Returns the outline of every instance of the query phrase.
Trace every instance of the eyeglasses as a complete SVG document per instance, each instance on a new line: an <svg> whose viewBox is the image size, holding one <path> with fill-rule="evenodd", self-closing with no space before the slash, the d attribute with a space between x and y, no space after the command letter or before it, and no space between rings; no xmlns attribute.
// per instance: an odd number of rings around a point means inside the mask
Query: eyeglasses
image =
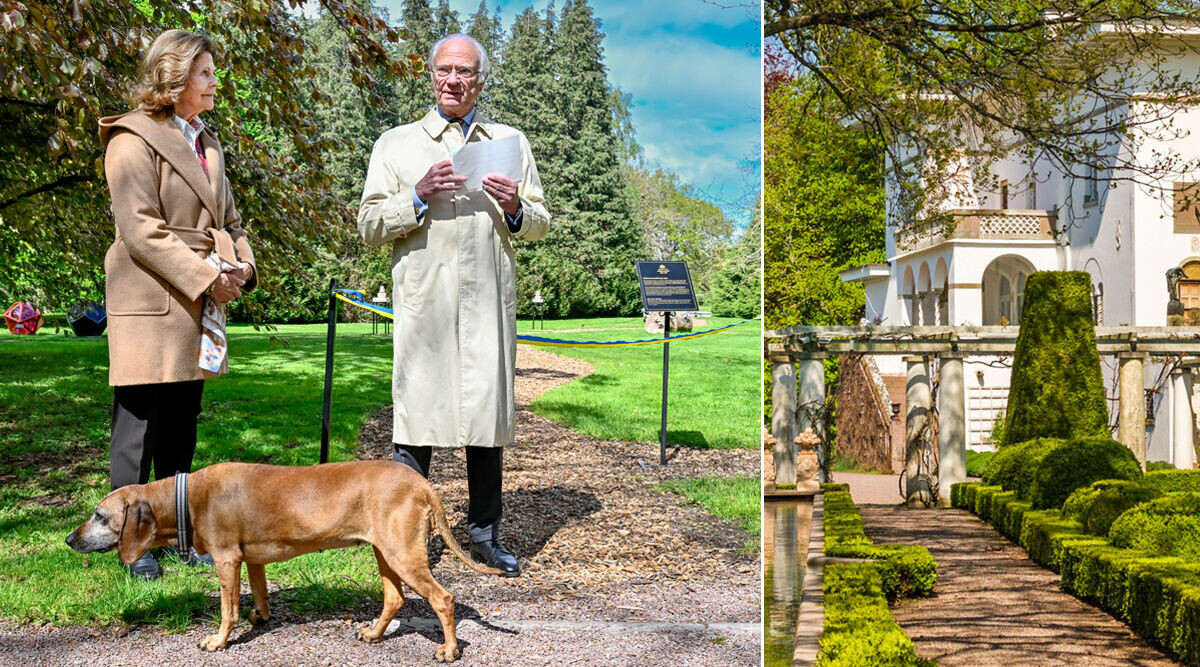
<svg viewBox="0 0 1200 667"><path fill-rule="evenodd" d="M465 67L437 66L434 70L436 76L440 79L445 79L449 77L451 73L456 73L459 79L466 80L473 80L480 74L480 70Z"/></svg>

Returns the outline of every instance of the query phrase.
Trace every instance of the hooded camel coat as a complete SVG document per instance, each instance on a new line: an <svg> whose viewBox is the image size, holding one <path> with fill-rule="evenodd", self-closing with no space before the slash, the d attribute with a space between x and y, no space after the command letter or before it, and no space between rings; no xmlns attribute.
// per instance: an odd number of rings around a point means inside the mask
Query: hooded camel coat
<svg viewBox="0 0 1200 667"><path fill-rule="evenodd" d="M432 196L422 220L417 220L413 200L414 187L432 165L447 159L465 141L460 130L442 118L434 108L421 121L388 130L374 144L357 221L360 236L369 247L392 243L394 334L394 443L425 446L503 446L514 441L515 289L513 236L497 203L484 192L448 191ZM544 236L550 224L540 181L527 138L518 131L477 114L465 142L476 142L517 135L522 151L523 179L518 189L524 216L515 238L533 241Z"/></svg>
<svg viewBox="0 0 1200 667"><path fill-rule="evenodd" d="M223 152L213 132L205 127L200 136L210 175L206 177L196 154L170 117L155 117L138 110L100 120L100 138L106 147L105 166L117 236L104 258L111 386L193 381L214 377L229 370L225 363L219 373L205 372L198 367L203 297L220 272L205 260L215 245L214 239L227 234L237 259L254 267L254 256L244 234L224 170ZM242 289L248 292L257 283L257 268Z"/></svg>

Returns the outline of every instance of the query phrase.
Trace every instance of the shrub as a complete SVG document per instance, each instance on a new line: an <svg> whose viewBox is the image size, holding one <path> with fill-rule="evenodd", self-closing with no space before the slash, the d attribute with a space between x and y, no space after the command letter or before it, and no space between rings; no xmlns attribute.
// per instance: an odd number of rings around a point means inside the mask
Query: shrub
<svg viewBox="0 0 1200 667"><path fill-rule="evenodd" d="M880 572L870 564L838 564L824 567L824 630L820 640L821 648L818 664L827 666L892 665L932 666L937 663L918 657L911 641L892 618L883 589L883 579Z"/></svg>
<svg viewBox="0 0 1200 667"><path fill-rule="evenodd" d="M1163 461L1146 461L1146 472L1164 470L1176 470L1175 466L1169 462Z"/></svg>
<svg viewBox="0 0 1200 667"><path fill-rule="evenodd" d="M824 500L825 555L840 557L869 558L882 561L879 565L883 590L890 601L900 597L931 595L937 579L937 566L935 560L924 546L874 545L864 532L861 516L847 492L826 492Z"/></svg>
<svg viewBox="0 0 1200 667"><path fill-rule="evenodd" d="M1074 491L1063 504L1062 511L1063 516L1078 521L1090 535L1107 536L1111 525L1115 519L1127 510L1163 495L1158 490L1147 487L1140 483L1126 480L1102 480Z"/></svg>
<svg viewBox="0 0 1200 667"><path fill-rule="evenodd" d="M1164 493L1189 492L1200 492L1200 470L1193 469L1185 470L1164 469L1146 473L1142 481L1143 485L1156 489Z"/></svg>
<svg viewBox="0 0 1200 667"><path fill-rule="evenodd" d="M1024 511L1019 541L1034 561L1062 573L1062 588L1082 599L1094 602L1130 625L1135 632L1151 640L1188 665L1200 665L1200 564L1115 547L1108 539L1084 534L1076 521L1063 518L1058 510ZM953 496L968 509L983 502L984 497L1005 494L999 487L990 487L977 483L957 484ZM1113 532L1126 516L1175 497L1167 496L1128 511L1113 525Z"/></svg>
<svg viewBox="0 0 1200 667"><path fill-rule="evenodd" d="M1142 476L1140 467L1132 452L1126 447L1108 437L1075 439L1047 451L1036 465L1032 483L1022 497L1031 501L1035 509L1060 508L1072 491L1099 480L1110 479L1140 480Z"/></svg>
<svg viewBox="0 0 1200 667"><path fill-rule="evenodd" d="M820 485L821 490L828 492L831 491L836 491L849 492L849 483L825 483Z"/></svg>
<svg viewBox="0 0 1200 667"><path fill-rule="evenodd" d="M1174 556L1190 562L1200 562L1200 493L1186 493L1162 497L1129 510L1118 517L1111 526L1110 537L1114 546L1133 549L1155 556Z"/></svg>
<svg viewBox="0 0 1200 667"><path fill-rule="evenodd" d="M985 470L983 478L986 484L1003 486L1003 489L1016 491L1021 497L1027 497L1037 466L1045 455L1052 450L1065 444L1065 440L1054 438L1041 438L1002 447L993 458Z"/></svg>
<svg viewBox="0 0 1200 667"><path fill-rule="evenodd" d="M971 450L966 450L966 474L970 477L981 477L985 468L990 461L995 456L996 452L978 452Z"/></svg>
<svg viewBox="0 0 1200 667"><path fill-rule="evenodd" d="M1017 443L1044 437L1068 438L1102 436L1108 434L1108 417L1104 387L1094 333L1090 276L1085 272L1038 272L1029 276L1026 283L1020 329L1013 360L1013 369L1004 430L1006 442Z"/></svg>

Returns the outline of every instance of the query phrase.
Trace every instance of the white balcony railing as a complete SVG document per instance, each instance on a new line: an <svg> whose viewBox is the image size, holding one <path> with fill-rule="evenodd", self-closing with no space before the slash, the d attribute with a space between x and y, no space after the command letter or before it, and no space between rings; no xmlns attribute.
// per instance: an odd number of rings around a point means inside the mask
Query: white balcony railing
<svg viewBox="0 0 1200 667"><path fill-rule="evenodd" d="M950 220L941 220L914 222L894 230L897 249L903 253L926 248L951 240L966 239L1018 240L1054 240L1055 213L1051 211L1023 209L958 209L949 212Z"/></svg>

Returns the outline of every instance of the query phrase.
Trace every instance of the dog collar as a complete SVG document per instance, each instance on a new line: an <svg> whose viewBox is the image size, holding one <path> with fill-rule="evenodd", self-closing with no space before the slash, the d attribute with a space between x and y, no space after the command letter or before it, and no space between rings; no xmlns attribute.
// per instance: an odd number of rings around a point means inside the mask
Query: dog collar
<svg viewBox="0 0 1200 667"><path fill-rule="evenodd" d="M174 496L178 539L178 548L180 557L186 559L190 554L190 545L188 505L188 473L180 472L175 475L175 492Z"/></svg>

